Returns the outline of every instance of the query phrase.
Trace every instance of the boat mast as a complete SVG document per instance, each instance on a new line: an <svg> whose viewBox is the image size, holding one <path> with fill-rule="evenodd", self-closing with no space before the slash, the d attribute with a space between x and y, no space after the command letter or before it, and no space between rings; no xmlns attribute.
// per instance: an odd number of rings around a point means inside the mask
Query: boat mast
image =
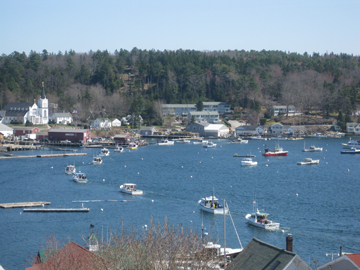
<svg viewBox="0 0 360 270"><path fill-rule="evenodd" d="M223 204L223 208L224 224L224 269L226 269L226 235L225 220L225 198L223 201L224 206Z"/></svg>

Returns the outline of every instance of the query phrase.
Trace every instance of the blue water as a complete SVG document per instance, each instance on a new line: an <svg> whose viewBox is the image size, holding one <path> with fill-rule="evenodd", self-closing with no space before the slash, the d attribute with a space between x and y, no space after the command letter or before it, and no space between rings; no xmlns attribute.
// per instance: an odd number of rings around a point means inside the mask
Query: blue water
<svg viewBox="0 0 360 270"><path fill-rule="evenodd" d="M127 229L135 225L140 229L153 217L156 222L163 222L166 216L172 224L182 224L186 228L201 232L201 223L223 246L223 217L200 212L197 202L200 198L211 195L214 186L216 196L227 200L243 247L254 237L281 248L285 248L285 238L288 233L293 234L295 252L310 265L313 257L320 265L330 260L325 253L338 253L341 244L345 252L359 252L360 234L359 211L360 207L359 190L360 155L341 155L342 143L349 139L308 139L299 141L280 141L280 145L289 152L288 157L261 157L265 142L271 149L276 141L251 141L247 144L232 144L225 140L216 140L217 148L206 149L199 145L176 144L172 146L160 146L154 145L120 153L111 153L100 166L89 165L97 149L78 149L89 154L81 157L39 158L0 160L0 203L35 201L49 201L52 207L81 207L81 203L71 202L78 200L135 200L130 202L95 202L83 204L91 209L89 213L24 213L21 208L0 209L0 264L6 269L23 269L29 265L28 261L45 243L46 239L53 235L64 241L72 240L85 246L82 236L90 233L90 224L95 224L94 230L106 240L110 230L120 229L122 222ZM271 214L270 219L282 223L279 231L267 231L247 225L244 216L252 210L254 198L260 208ZM65 165L75 164L77 168L88 175L89 184L76 184L64 171ZM126 182L133 182L146 193L142 196L133 197L119 192L119 186ZM226 217L226 234L227 246L235 248L239 246L231 220ZM240 167L241 158L232 157L234 153L245 154L256 154L257 167ZM324 148L323 152L311 153L301 152L305 140L307 148L312 144ZM295 165L307 157L320 160L320 165L306 166ZM41 151L27 151L20 154L37 154Z"/></svg>

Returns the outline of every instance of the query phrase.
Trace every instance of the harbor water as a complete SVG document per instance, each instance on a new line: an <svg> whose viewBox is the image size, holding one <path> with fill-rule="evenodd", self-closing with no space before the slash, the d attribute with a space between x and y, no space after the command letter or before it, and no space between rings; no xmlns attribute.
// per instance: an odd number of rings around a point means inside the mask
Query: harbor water
<svg viewBox="0 0 360 270"><path fill-rule="evenodd" d="M66 242L72 240L86 247L81 237L94 230L102 239L108 239L110 230L120 229L122 225L129 229L136 225L139 231L152 217L155 222L163 222L166 217L173 224L182 224L184 228L195 230L201 234L201 224L223 246L223 216L202 213L197 203L202 197L211 196L214 188L216 198L226 199L243 247L254 237L285 250L285 238L290 233L293 237L293 251L313 268L315 260L319 266L331 260L326 253L338 253L341 245L344 252L355 253L360 251L359 191L360 187L360 155L341 155L342 146L349 138L337 139L308 139L296 141L279 141L280 145L290 153L284 157L262 157L265 146L273 148L278 141L250 140L248 144L233 143L229 140L212 140L218 145L214 148L205 148L201 145L175 143L166 147L154 144L134 150L125 150L121 153L114 153L113 148L109 157L103 157L103 165L90 165L93 158L101 149L79 148L78 152L87 153L87 156L72 157L10 159L0 159L0 203L43 201L51 202L50 208L90 208L90 212L80 213L26 213L22 208L0 209L0 264L5 269L23 269L30 266L29 259L44 247L47 238L53 235ZM245 215L252 212L254 200L259 208L270 214L269 219L280 223L280 230L266 231L246 224ZM86 174L89 181L86 185L75 183L70 176L65 174L64 169L68 164L75 164L77 170ZM226 247L238 248L239 244L231 220L226 217ZM119 186L125 183L134 183L145 193L141 196L133 196L119 192ZM232 157L236 153L240 155L252 154L259 165L251 167L241 167L241 157ZM304 166L296 165L305 158L320 159L320 165ZM302 152L305 143L306 149L311 145L324 148L322 152ZM26 155L49 154L48 150L21 152ZM90 229L90 223L96 227Z"/></svg>

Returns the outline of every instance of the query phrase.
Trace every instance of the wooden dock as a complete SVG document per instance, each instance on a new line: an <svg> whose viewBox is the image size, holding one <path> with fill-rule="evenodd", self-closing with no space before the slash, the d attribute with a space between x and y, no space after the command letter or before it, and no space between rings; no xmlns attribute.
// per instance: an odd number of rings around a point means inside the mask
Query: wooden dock
<svg viewBox="0 0 360 270"><path fill-rule="evenodd" d="M32 208L28 209L23 209L24 212L88 212L91 210L88 208Z"/></svg>
<svg viewBox="0 0 360 270"><path fill-rule="evenodd" d="M34 155L18 155L4 156L0 156L0 159L6 159L23 158L36 158L34 157L40 158L44 158L59 157L76 156L85 156L88 154L86 153L65 153L61 154L52 154Z"/></svg>
<svg viewBox="0 0 360 270"><path fill-rule="evenodd" d="M3 208L7 209L8 208L15 208L32 207L38 207L46 205L50 205L50 202L41 201L39 202L26 202L10 203L6 203L0 204L0 207Z"/></svg>

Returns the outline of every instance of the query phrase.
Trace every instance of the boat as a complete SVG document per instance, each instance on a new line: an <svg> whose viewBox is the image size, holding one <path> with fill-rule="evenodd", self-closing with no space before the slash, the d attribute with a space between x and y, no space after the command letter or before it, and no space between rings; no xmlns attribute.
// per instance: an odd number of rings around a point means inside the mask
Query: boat
<svg viewBox="0 0 360 270"><path fill-rule="evenodd" d="M261 155L268 157L266 156L287 156L288 152L289 151L284 151L283 148L278 145L272 150L269 150L269 148L265 148L265 152Z"/></svg>
<svg viewBox="0 0 360 270"><path fill-rule="evenodd" d="M205 148L212 148L216 147L217 144L214 143L210 141L210 142L207 143L202 146Z"/></svg>
<svg viewBox="0 0 360 270"><path fill-rule="evenodd" d="M248 142L248 140L245 140L239 137L235 140L232 140L232 143L234 143L247 144Z"/></svg>
<svg viewBox="0 0 360 270"><path fill-rule="evenodd" d="M207 140L199 139L198 140L193 142L193 144L201 144L202 145L208 143L208 141Z"/></svg>
<svg viewBox="0 0 360 270"><path fill-rule="evenodd" d="M73 179L76 183L87 183L88 181L86 174L79 172L77 173L75 173Z"/></svg>
<svg viewBox="0 0 360 270"><path fill-rule="evenodd" d="M348 150L345 150L341 151L341 154L360 154L360 149L354 148L354 147Z"/></svg>
<svg viewBox="0 0 360 270"><path fill-rule="evenodd" d="M241 165L244 166L253 166L258 164L257 162L252 160L252 158L245 158L241 161Z"/></svg>
<svg viewBox="0 0 360 270"><path fill-rule="evenodd" d="M110 151L106 148L102 148L104 149L101 149L99 155L102 156L109 156L110 155Z"/></svg>
<svg viewBox="0 0 360 270"><path fill-rule="evenodd" d="M305 142L304 144L304 149L301 151L306 152L320 152L324 149L320 147L316 147L313 145L311 146L307 149L305 149Z"/></svg>
<svg viewBox="0 0 360 270"><path fill-rule="evenodd" d="M138 146L135 142L131 142L128 146L127 149L131 150L135 150L139 147Z"/></svg>
<svg viewBox="0 0 360 270"><path fill-rule="evenodd" d="M114 152L123 152L124 148L120 146L117 146L114 150Z"/></svg>
<svg viewBox="0 0 360 270"><path fill-rule="evenodd" d="M143 191L141 190L139 190L135 188L136 184L130 183L126 183L120 186L120 190L121 192L133 195L143 195Z"/></svg>
<svg viewBox="0 0 360 270"><path fill-rule="evenodd" d="M165 140L160 140L162 141L158 142L158 145L174 145L174 141L170 141L166 139L163 139Z"/></svg>
<svg viewBox="0 0 360 270"><path fill-rule="evenodd" d="M190 143L190 140L186 139L181 139L176 141L178 142L176 143Z"/></svg>
<svg viewBox="0 0 360 270"><path fill-rule="evenodd" d="M343 146L343 148L348 149L354 148L359 149L360 149L360 140L353 140L350 138L349 142L346 144L342 144Z"/></svg>
<svg viewBox="0 0 360 270"><path fill-rule="evenodd" d="M95 156L93 159L92 164L95 165L101 165L103 161L101 157L99 156Z"/></svg>
<svg viewBox="0 0 360 270"><path fill-rule="evenodd" d="M65 173L71 175L69 174L74 174L76 173L76 169L74 165L67 165L65 169Z"/></svg>
<svg viewBox="0 0 360 270"><path fill-rule="evenodd" d="M227 214L229 210L228 207L225 207L219 203L218 199L215 196L213 191L213 195L209 197L205 197L199 200L198 203L201 209L201 210L215 214Z"/></svg>
<svg viewBox="0 0 360 270"><path fill-rule="evenodd" d="M245 217L248 222L248 224L265 229L266 230L278 229L280 227L280 223L274 222L271 220L270 220L266 218L270 215L268 213L262 212L259 211L257 207L256 209L256 213L254 210L254 213L248 214Z"/></svg>
<svg viewBox="0 0 360 270"><path fill-rule="evenodd" d="M304 161L300 162L297 162L297 165L312 165L319 164L319 160L313 160L310 158L305 158Z"/></svg>
<svg viewBox="0 0 360 270"><path fill-rule="evenodd" d="M279 136L272 139L279 140L288 140L288 138L286 137Z"/></svg>
<svg viewBox="0 0 360 270"><path fill-rule="evenodd" d="M250 138L253 140L267 140L269 139L259 136L254 136Z"/></svg>
<svg viewBox="0 0 360 270"><path fill-rule="evenodd" d="M315 134L311 134L310 137L317 138L327 138L327 136L321 133L317 133Z"/></svg>
<svg viewBox="0 0 360 270"><path fill-rule="evenodd" d="M239 155L236 153L232 156L235 157L257 157L254 155L249 154L243 155Z"/></svg>

